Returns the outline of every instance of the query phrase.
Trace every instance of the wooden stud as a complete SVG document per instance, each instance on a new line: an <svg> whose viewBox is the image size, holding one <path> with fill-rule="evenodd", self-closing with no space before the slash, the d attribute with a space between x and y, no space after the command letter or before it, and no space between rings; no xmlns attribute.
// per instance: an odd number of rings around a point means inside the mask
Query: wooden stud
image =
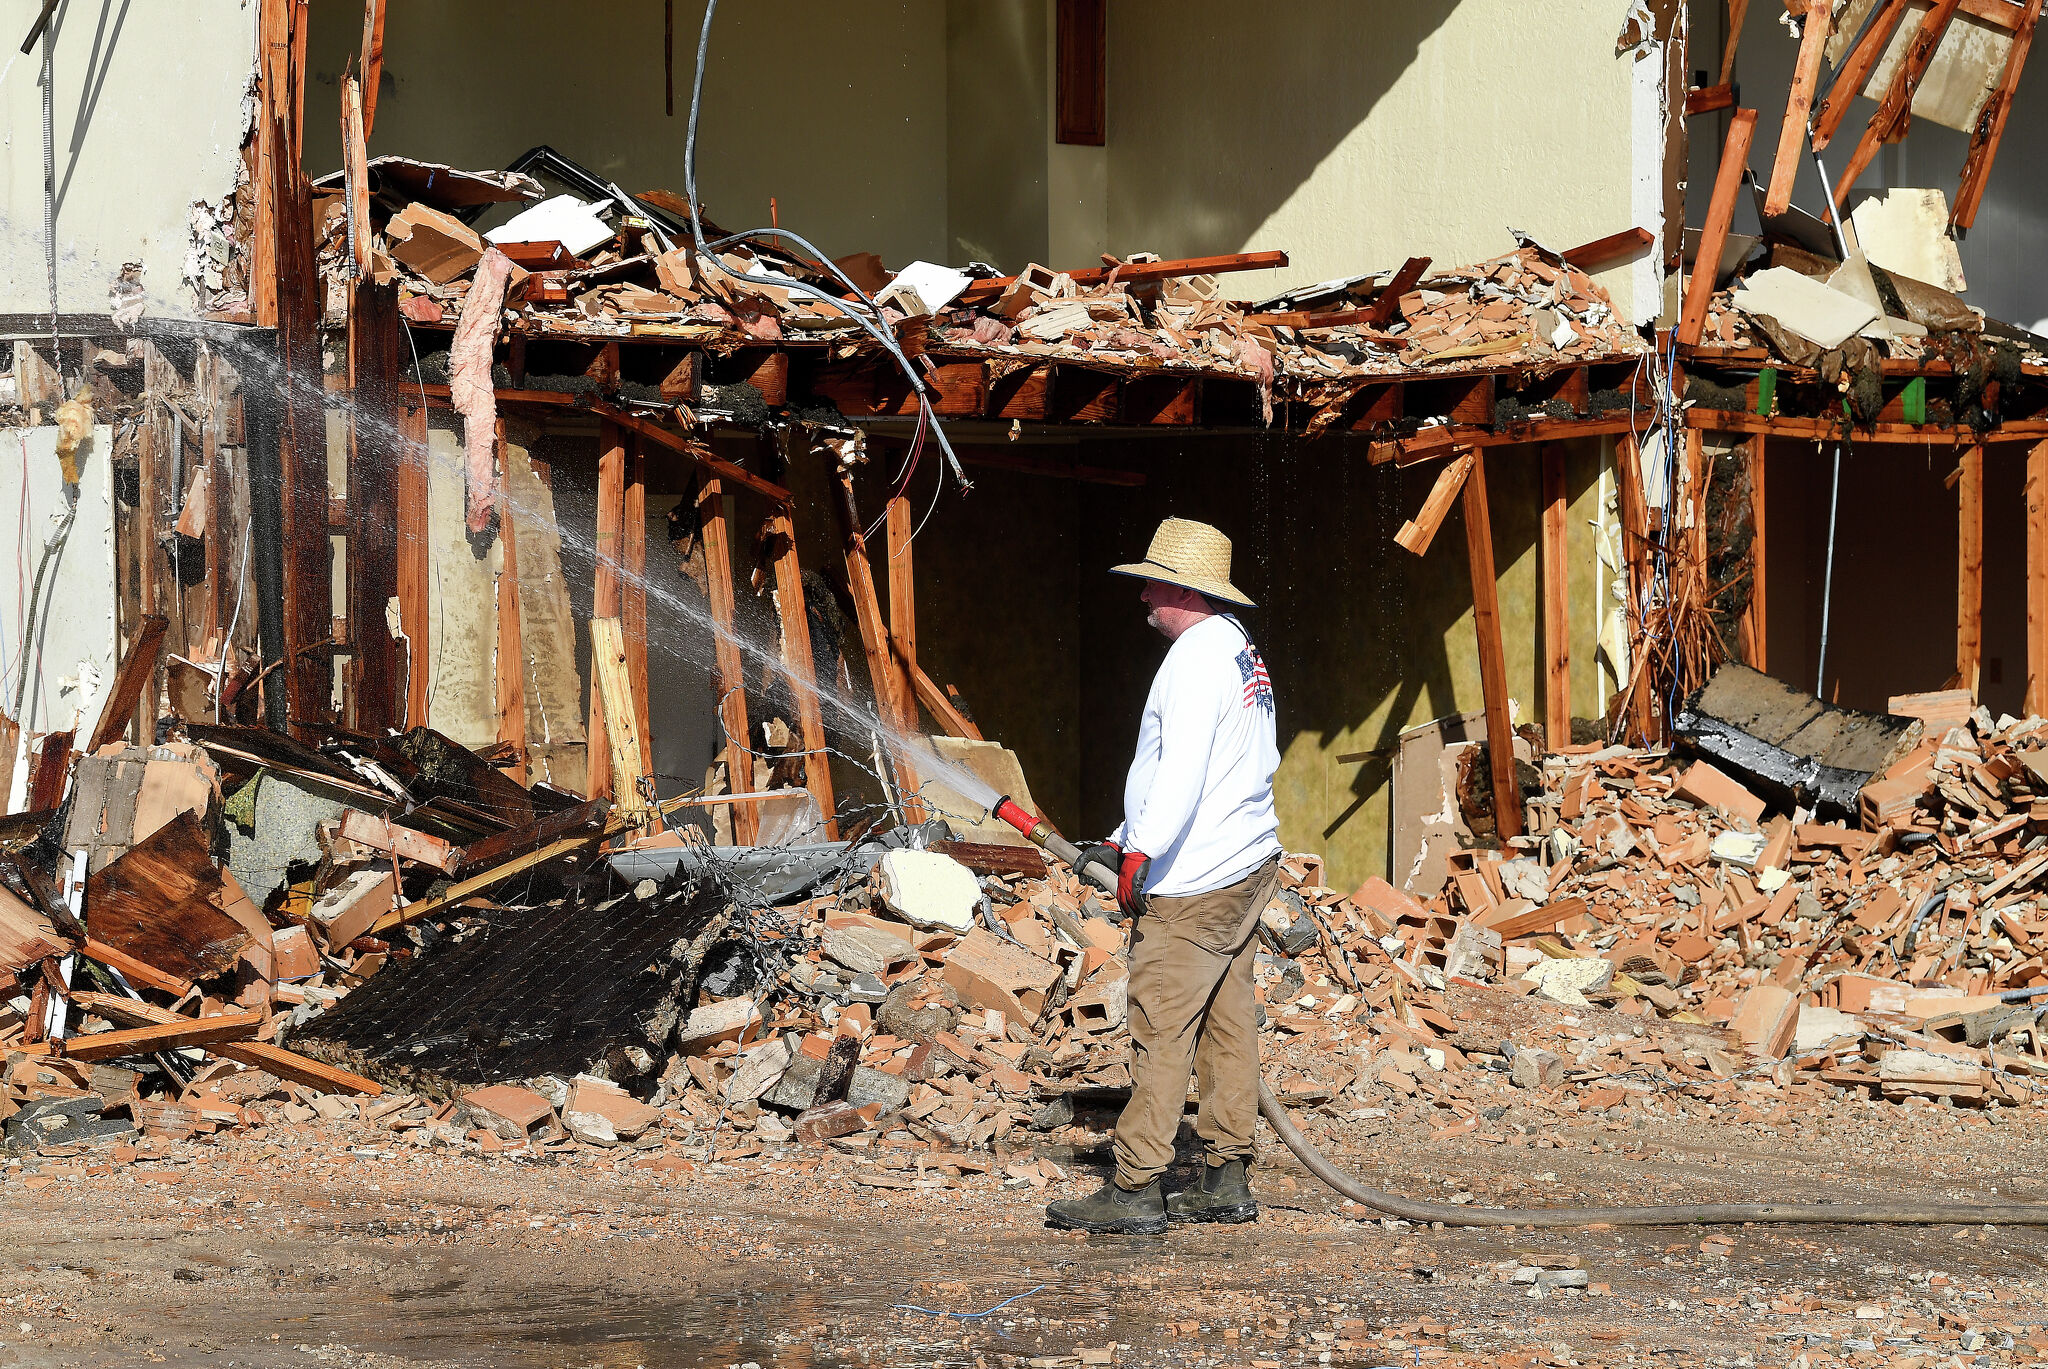
<svg viewBox="0 0 2048 1369"><path fill-rule="evenodd" d="M1906 0L1881 0L1881 8L1868 19L1856 43L1837 71L1829 95L1820 105L1814 122L1813 143L1815 150L1824 150L1840 127L1856 94L1862 89L1876 63L1888 45L1890 36L1906 9Z"/></svg>
<svg viewBox="0 0 2048 1369"><path fill-rule="evenodd" d="M1498 593L1482 452L1472 452L1472 466L1463 488L1463 506L1483 700L1486 721L1497 832L1503 842L1522 833L1521 793L1515 776L1514 736L1509 717L1506 674L1499 616Z"/></svg>
<svg viewBox="0 0 2048 1369"><path fill-rule="evenodd" d="M86 750L91 753L120 740L124 736L148 685L154 678L168 624L163 615L149 615L143 619L117 669L113 685ZM139 735L140 745L152 745L155 740L153 730Z"/></svg>
<svg viewBox="0 0 2048 1369"><path fill-rule="evenodd" d="M876 715L888 730L909 734L915 729L904 724L905 708L895 695L899 677L875 587L865 542L855 506L850 472L839 472L841 497L838 507L844 541L848 580L874 695ZM915 806L909 796L916 794L919 784L915 771L892 738L890 745L907 816Z"/></svg>
<svg viewBox="0 0 2048 1369"><path fill-rule="evenodd" d="M625 462L624 429L606 419L600 422L598 484L592 610L592 619L617 618L620 610L618 564L625 495ZM593 665L587 714L586 797L614 796L614 785L606 727L606 717Z"/></svg>
<svg viewBox="0 0 2048 1369"><path fill-rule="evenodd" d="M697 499L698 521L705 552L710 607L716 629L714 647L717 706L727 741L724 754L730 791L747 792L754 788L750 729L745 690L744 658L737 636L730 521L720 480L709 476L700 482ZM740 805L733 812L734 839L738 845L754 845L758 836L758 810Z"/></svg>
<svg viewBox="0 0 2048 1369"><path fill-rule="evenodd" d="M890 637L893 644L897 676L895 692L902 720L914 729L918 723L912 674L917 670L917 646L912 549L915 513L908 499L898 496L889 501L885 510L886 555Z"/></svg>
<svg viewBox="0 0 2048 1369"><path fill-rule="evenodd" d="M592 401L577 406L587 408L613 427L624 430L688 458L721 480L749 490L786 508L792 504L792 497L787 490L763 479L732 463L713 457L707 447L663 428L659 424L601 401Z"/></svg>
<svg viewBox="0 0 2048 1369"><path fill-rule="evenodd" d="M377 935L394 927L429 916L447 907L459 904L485 889L528 870L564 857L620 831L631 823L615 817L598 830L576 832L462 880L440 893L405 904L379 916L369 929L367 935Z"/></svg>
<svg viewBox="0 0 2048 1369"><path fill-rule="evenodd" d="M509 497L510 478L505 469L509 456L502 417L496 422L496 445L500 475L497 485L498 541L501 563L495 582L496 608L495 698L497 713L496 740L514 747L513 776L523 784L527 780L525 667L515 520Z"/></svg>
<svg viewBox="0 0 2048 1369"><path fill-rule="evenodd" d="M1713 293L1719 263L1732 222L1757 118L1755 109L1737 109L1731 120L1692 273L1687 279L1683 312L1676 340L1684 347L1698 344Z"/></svg>
<svg viewBox="0 0 2048 1369"><path fill-rule="evenodd" d="M2043 6L2042 0L2029 0L2014 36L1999 84L1990 97L1975 126L1950 221L1952 229L1972 227L2012 106L2018 83Z"/></svg>
<svg viewBox="0 0 2048 1369"><path fill-rule="evenodd" d="M825 839L838 841L834 794L814 667L805 596L792 521L780 512L765 520L764 535L773 541L776 588L776 607L780 621L783 666L790 682L797 715L798 730L805 752L805 782L825 822Z"/></svg>
<svg viewBox="0 0 2048 1369"><path fill-rule="evenodd" d="M1425 553L1475 466L1477 459L1476 449L1448 462L1440 472L1417 515L1403 524L1393 537L1395 543L1418 557Z"/></svg>
<svg viewBox="0 0 2048 1369"><path fill-rule="evenodd" d="M2024 711L2033 716L2048 716L2048 441L2036 444L2028 453L2025 478L2026 538L2027 671Z"/></svg>
<svg viewBox="0 0 2048 1369"><path fill-rule="evenodd" d="M429 649L428 638L430 632L428 588L432 578L432 550L428 525L429 477L428 426L426 409L408 405L399 412L402 424L396 474L395 520L396 526L395 588L400 608L400 623L406 644L405 726L428 726Z"/></svg>
<svg viewBox="0 0 2048 1369"><path fill-rule="evenodd" d="M394 290L363 280L351 292L348 319L349 378L354 400L350 407L347 489L346 609L348 616L350 726L377 735L398 719L397 645L387 625L386 605L395 593L407 550L399 542L405 517L421 515L399 508L398 493L410 455L404 448L407 426L397 409L398 352L404 347ZM223 496L222 486L216 483L216 499Z"/></svg>
<svg viewBox="0 0 2048 1369"><path fill-rule="evenodd" d="M641 813L651 807L640 788L631 778L645 773L644 754L637 722L637 705L633 698L622 627L616 616L591 619L592 667L606 721L606 734L611 770L618 792L615 803L623 814Z"/></svg>
<svg viewBox="0 0 2048 1369"><path fill-rule="evenodd" d="M1727 0L1728 26L1718 84L1724 87L1731 85L1736 55L1740 41L1749 0Z"/></svg>
<svg viewBox="0 0 2048 1369"><path fill-rule="evenodd" d="M1757 671L1767 671L1766 516L1766 436L1756 433L1749 440L1749 475L1751 506L1751 577L1749 599L1741 623L1745 661Z"/></svg>
<svg viewBox="0 0 2048 1369"><path fill-rule="evenodd" d="M74 730L46 734L36 755L27 791L28 796L26 812L43 812L55 809L62 803L73 754Z"/></svg>
<svg viewBox="0 0 2048 1369"><path fill-rule="evenodd" d="M1809 7L1804 18L1801 41L1763 212L1767 217L1782 214L1790 207L1794 183L1807 141L1807 127L1828 38L1832 30L1831 6L1826 3ZM1718 262L1718 253L1709 263L1710 269Z"/></svg>
<svg viewBox="0 0 2048 1369"><path fill-rule="evenodd" d="M648 652L648 612L646 556L646 463L644 442L637 434L628 439L625 498L621 531L620 605L629 673L649 776L653 775Z"/></svg>
<svg viewBox="0 0 2048 1369"><path fill-rule="evenodd" d="M1565 454L1562 444L1548 443L1542 448L1542 574L1544 609L1546 740L1552 750L1571 742L1568 546L1568 501Z"/></svg>
<svg viewBox="0 0 2048 1369"><path fill-rule="evenodd" d="M942 689L919 667L912 663L908 664L909 682L917 697L949 736L966 739L985 740L977 725L962 712L948 690Z"/></svg>
<svg viewBox="0 0 2048 1369"><path fill-rule="evenodd" d="M365 115L361 90L354 76L343 76L341 83L341 128L345 195L348 208L346 220L349 253L354 263L353 277L358 281L367 277L371 269L372 237L367 163Z"/></svg>
<svg viewBox="0 0 2048 1369"><path fill-rule="evenodd" d="M373 127L382 64L385 17L385 0L365 0L364 29L361 57L362 81L362 128L365 139L369 136Z"/></svg>
<svg viewBox="0 0 2048 1369"><path fill-rule="evenodd" d="M1900 140L1910 127L1912 102L1957 8L1960 0L1934 0L1932 7L1927 10L1877 111L1873 114L1850 159L1834 187L1833 206L1838 213L1846 203L1856 181L1874 158L1879 144Z"/></svg>
<svg viewBox="0 0 2048 1369"><path fill-rule="evenodd" d="M1370 326L1378 327L1392 320L1398 310L1400 298L1415 286L1431 263L1431 257L1421 256L1406 259L1390 278L1386 286L1381 289L1371 304L1367 321Z"/></svg>
<svg viewBox="0 0 2048 1369"><path fill-rule="evenodd" d="M1983 542L1984 514L1983 465L1984 447L1974 444L1961 456L1958 489L1959 528L1956 687L1968 689L1974 698L1978 690L1982 651Z"/></svg>
<svg viewBox="0 0 2048 1369"><path fill-rule="evenodd" d="M54 1042L52 1053L84 1062L107 1060L193 1046L206 1046L222 1042L253 1037L267 1018L265 1013L251 1011L190 1019L180 1018L171 1022L86 1035Z"/></svg>

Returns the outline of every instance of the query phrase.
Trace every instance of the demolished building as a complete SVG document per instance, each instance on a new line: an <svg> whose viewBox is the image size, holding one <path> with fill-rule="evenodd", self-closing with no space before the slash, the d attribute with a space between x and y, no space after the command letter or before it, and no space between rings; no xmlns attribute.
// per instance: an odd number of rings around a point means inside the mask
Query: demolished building
<svg viewBox="0 0 2048 1369"><path fill-rule="evenodd" d="M1020 1126L1076 1126L1074 1107L1118 1085L1122 930L947 780L956 765L1077 832L1106 827L1103 773L1135 686L1111 601L1085 582L1164 503L1235 511L1296 733L1280 781L1289 889L1269 912L1260 986L1305 1100L1367 1085L1471 1117L1484 1088L1571 1089L1577 1107L1628 1106L1642 1062L1731 1101L1737 1081L2019 1101L2043 1068L2039 1034L2020 1008L2044 984L2034 906L2034 720L1985 708L1985 472L2048 461L2048 343L1960 301L1961 253L1914 236L1930 201L1894 192L1826 221L1788 198L1803 147L1745 188L1756 116L1723 81L1688 90L1688 18L1677 3L1588 7L1557 39L1606 62L1588 86L1627 135L1598 140L1596 182L1567 212L1526 185L1486 202L1485 248L1463 222L1325 280L1273 279L1288 266L1280 212L1272 246L1159 237L1062 257L1082 227L1055 221L999 268L968 252L812 254L554 134L458 162L405 144L436 113L385 66L432 60L439 24L381 6L346 44L306 8L268 0L220 51L252 84L222 100L238 149L177 217L179 291L166 291L165 234L93 283L108 311L10 309L22 545L9 766L9 965L24 989L6 1026L10 1107L93 1096L168 1135L248 1122L182 1051L268 1071L312 1100L387 1090L359 1114L478 1145L658 1140L660 1110L770 1141L897 1125L952 1146L982 1147ZM1809 530L1771 512L1793 444L1829 443L1856 474L1941 455L1958 491L1954 673L1911 657L1881 673L1869 642L1838 642L1828 699L1919 717L1808 787L1704 743L1694 722L1740 667L1805 671ZM1098 5L993 7L1047 42L1025 84L1055 135L1035 150L1046 186L1101 144L1110 110L1157 134L1158 113L1111 99ZM1901 7L1807 7L1791 103L1810 102L1836 26L1843 80L1879 83L1867 164L1944 50L1884 55ZM1957 197L1960 224L1985 194L2026 48L2016 36ZM932 856L958 893L942 917L891 891L906 858ZM2048 713L2048 619L2028 615L2021 711ZM1727 122L1721 162L1684 183L1688 120ZM1543 1005L1610 1005L1635 1035L1575 1033ZM2048 522L2029 504L2025 601L2048 594ZM604 972L528 989L571 945L604 948ZM939 4L948 71L989 12ZM1380 1065L1336 1084L1323 1047L1365 1037ZM1502 5L1456 5L1440 22L1509 42ZM2029 33L2034 10L1987 0L1969 21ZM339 110L312 115L327 47ZM339 130L338 157L318 162L311 122ZM51 276L58 297L84 297L76 274Z"/></svg>

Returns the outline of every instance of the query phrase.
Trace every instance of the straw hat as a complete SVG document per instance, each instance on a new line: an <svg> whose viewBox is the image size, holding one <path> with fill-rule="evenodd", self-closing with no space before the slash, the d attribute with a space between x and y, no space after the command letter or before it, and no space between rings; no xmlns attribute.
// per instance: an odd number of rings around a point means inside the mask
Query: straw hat
<svg viewBox="0 0 2048 1369"><path fill-rule="evenodd" d="M1112 567L1112 573L1177 585L1232 604L1255 608L1254 602L1230 582L1231 542L1218 529L1200 522L1167 517L1155 532L1143 562Z"/></svg>

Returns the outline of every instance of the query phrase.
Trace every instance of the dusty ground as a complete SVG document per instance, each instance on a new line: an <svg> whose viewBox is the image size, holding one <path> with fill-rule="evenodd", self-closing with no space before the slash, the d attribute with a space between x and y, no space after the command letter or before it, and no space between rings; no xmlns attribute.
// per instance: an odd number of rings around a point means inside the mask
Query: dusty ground
<svg viewBox="0 0 2048 1369"><path fill-rule="evenodd" d="M2037 1228L1671 1228L1533 1233L1413 1229L1353 1218L1277 1149L1256 1179L1269 1208L1255 1227L1182 1229L1162 1238L1086 1238L1044 1230L1039 1210L1047 1198L1094 1187L1106 1151L1055 1154L1068 1176L1042 1190L998 1172L947 1188L908 1189L922 1147L781 1148L723 1162L677 1138L641 1153L579 1148L522 1159L451 1152L351 1124L270 1125L219 1140L14 1160L0 1180L0 1365L420 1365L543 1366L1024 1365L1114 1347L1118 1365L1472 1364L1997 1364L2041 1362L2048 1347L2048 1234ZM1407 1192L1529 1202L1798 1198L1852 1200L1929 1191L1981 1201L2047 1201L2048 1111L1971 1112L1838 1101L1745 1123L1649 1115L1520 1129L1514 1108L1468 1135L1433 1141L1428 1125L1392 1117L1320 1124L1353 1170ZM1579 1256L1595 1287L1534 1298L1509 1273L1526 1252ZM896 1303L971 1313L1028 1292L995 1316L966 1321L895 1310Z"/></svg>

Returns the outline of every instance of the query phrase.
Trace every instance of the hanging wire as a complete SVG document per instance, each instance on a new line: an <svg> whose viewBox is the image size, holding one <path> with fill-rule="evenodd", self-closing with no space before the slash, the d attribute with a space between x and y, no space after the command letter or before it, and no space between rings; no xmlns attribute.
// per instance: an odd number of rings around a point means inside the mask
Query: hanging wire
<svg viewBox="0 0 2048 1369"><path fill-rule="evenodd" d="M1838 503L1842 457L1842 442L1838 440L1835 446L1829 512L1827 542L1824 568L1816 691L1816 696L1825 699L1825 666L1829 636L1832 581L1836 536Z"/></svg>
<svg viewBox="0 0 2048 1369"><path fill-rule="evenodd" d="M695 157L704 75L717 0L707 0L698 46L686 138L684 169L692 235L699 260L738 280L769 285L811 297L842 313L885 349L906 378L918 399L920 423L929 420L953 477L963 492L973 487L932 408L928 388L886 324L879 306L829 256L798 234L775 226L743 230L707 244L704 237L695 176ZM788 276L773 276L736 270L717 254L728 246L755 240L792 242L819 267L837 278L868 313L866 317L844 297L836 297L807 282Z"/></svg>

